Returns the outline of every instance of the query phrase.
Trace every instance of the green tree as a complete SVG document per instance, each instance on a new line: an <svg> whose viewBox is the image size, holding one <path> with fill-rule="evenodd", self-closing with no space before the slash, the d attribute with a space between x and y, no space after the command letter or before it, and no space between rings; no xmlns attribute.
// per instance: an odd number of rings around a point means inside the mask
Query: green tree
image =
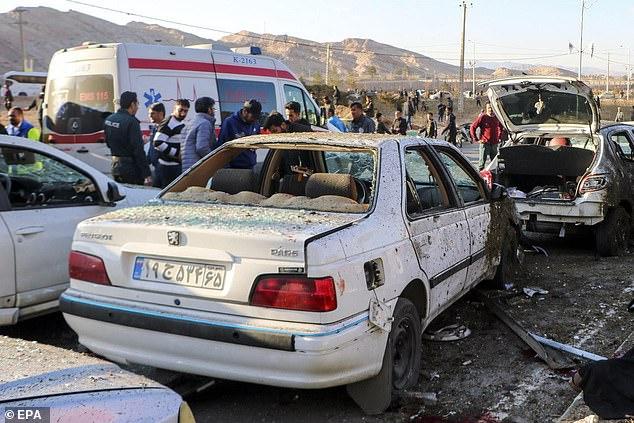
<svg viewBox="0 0 634 423"><path fill-rule="evenodd" d="M371 79L375 79L377 75L377 70L375 66L366 66L365 72Z"/></svg>

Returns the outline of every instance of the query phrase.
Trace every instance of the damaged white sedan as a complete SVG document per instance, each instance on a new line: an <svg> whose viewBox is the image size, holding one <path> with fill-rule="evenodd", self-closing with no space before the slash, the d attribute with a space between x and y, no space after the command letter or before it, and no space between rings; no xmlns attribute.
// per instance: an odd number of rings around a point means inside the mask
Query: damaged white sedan
<svg viewBox="0 0 634 423"><path fill-rule="evenodd" d="M70 258L71 287L61 296L61 307L68 324L78 333L80 342L93 351L115 361L137 363L206 376L287 387L316 388L345 385L354 399L369 413L381 412L389 405L394 395L416 383L420 369L422 329L438 314L483 279L503 277L504 267L513 256L517 222L510 202L504 200L501 189L491 194L475 169L457 149L442 141L362 134L313 133L246 137L226 144L202 160L163 191L151 204L90 219L79 224ZM253 169L228 169L229 163L240 154L254 154L266 158Z"/></svg>

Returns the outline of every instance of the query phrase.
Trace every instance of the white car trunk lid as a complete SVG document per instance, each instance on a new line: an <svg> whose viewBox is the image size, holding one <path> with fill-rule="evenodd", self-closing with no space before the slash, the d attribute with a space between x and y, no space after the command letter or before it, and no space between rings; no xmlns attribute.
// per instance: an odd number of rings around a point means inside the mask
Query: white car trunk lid
<svg viewBox="0 0 634 423"><path fill-rule="evenodd" d="M526 76L522 77L508 78L489 82L487 94L496 115L503 120L504 125L511 134L524 133L544 133L589 134L598 131L600 119L598 109L590 88L582 82L571 78Z"/></svg>
<svg viewBox="0 0 634 423"><path fill-rule="evenodd" d="M209 205L178 203L155 203L140 207L120 210L85 221L78 226L74 248L81 248L81 241L105 239L114 245L94 250L103 258L112 285L143 291L217 299L247 304L253 283L258 276L268 274L305 272L305 243L309 238L341 227L360 219L364 215L227 205Z"/></svg>

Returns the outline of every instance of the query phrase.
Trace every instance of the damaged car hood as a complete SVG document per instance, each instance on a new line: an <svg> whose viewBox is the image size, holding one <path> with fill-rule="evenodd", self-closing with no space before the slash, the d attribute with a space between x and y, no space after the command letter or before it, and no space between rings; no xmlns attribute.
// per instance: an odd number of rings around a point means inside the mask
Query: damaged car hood
<svg viewBox="0 0 634 423"><path fill-rule="evenodd" d="M600 118L597 106L590 88L582 82L572 78L527 76L500 79L485 83L488 87L487 94L495 113L503 122L507 130L512 134L537 132L542 133L590 134L598 132Z"/></svg>

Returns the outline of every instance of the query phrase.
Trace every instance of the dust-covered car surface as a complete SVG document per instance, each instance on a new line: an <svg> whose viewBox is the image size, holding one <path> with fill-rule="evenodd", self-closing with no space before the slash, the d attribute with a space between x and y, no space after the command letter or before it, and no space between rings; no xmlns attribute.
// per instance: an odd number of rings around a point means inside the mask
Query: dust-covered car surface
<svg viewBox="0 0 634 423"><path fill-rule="evenodd" d="M627 249L632 227L631 220L634 195L632 188L634 180L633 126L620 124L599 128L600 117L592 92L584 83L572 78L530 76L491 81L487 92L496 114L504 123L510 137L488 169L494 176L495 180L509 188L509 193L515 200L525 231L556 233L563 237L568 232L577 228L593 228L597 250L602 255L622 255Z"/></svg>
<svg viewBox="0 0 634 423"><path fill-rule="evenodd" d="M517 222L512 204L497 189L491 194L473 166L456 149L443 141L375 135L322 133L254 136L229 142L206 157L169 186L148 205L118 211L84 221L78 227L70 257L71 287L60 297L63 315L84 346L114 361L144 364L193 374L286 387L313 388L347 385L349 393L367 413L382 412L394 397L417 381L421 363L421 332L430 321L480 281L492 278L500 281L513 251ZM228 168L229 163L242 154L266 157L254 170Z"/></svg>
<svg viewBox="0 0 634 423"><path fill-rule="evenodd" d="M3 364L0 368L0 405L5 421L86 422L173 422L188 423L194 421L190 408L176 392L146 377L129 372L101 359L51 346L2 336L0 340L0 360Z"/></svg>
<svg viewBox="0 0 634 423"><path fill-rule="evenodd" d="M56 310L59 296L68 286L68 256L77 223L85 219L119 208L142 204L157 195L159 190L118 184L90 166L49 145L23 138L0 135L0 326L14 324L19 320Z"/></svg>

